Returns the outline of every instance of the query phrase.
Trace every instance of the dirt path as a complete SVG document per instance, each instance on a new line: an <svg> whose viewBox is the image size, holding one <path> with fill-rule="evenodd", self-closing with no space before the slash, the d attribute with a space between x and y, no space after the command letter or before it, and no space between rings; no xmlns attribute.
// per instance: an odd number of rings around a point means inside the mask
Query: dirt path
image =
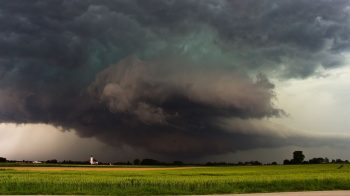
<svg viewBox="0 0 350 196"><path fill-rule="evenodd" d="M151 168L153 167L145 168L123 168L105 167L0 167L0 169L7 169L18 170L37 171L148 171L167 170L175 170L192 169L193 167L167 167L157 167Z"/></svg>

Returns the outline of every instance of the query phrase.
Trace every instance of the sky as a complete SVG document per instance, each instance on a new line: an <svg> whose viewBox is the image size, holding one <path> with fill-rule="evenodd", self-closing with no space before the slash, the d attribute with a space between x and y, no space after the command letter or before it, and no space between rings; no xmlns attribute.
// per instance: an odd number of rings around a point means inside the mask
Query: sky
<svg viewBox="0 0 350 196"><path fill-rule="evenodd" d="M136 158L154 158L165 161L182 160L192 162L219 161L244 161L257 160L265 162L278 161L289 158L294 150L304 150L306 158L321 157L350 159L350 112L350 2L346 0L244 0L106 0L96 1L84 0L22 1L4 0L0 7L0 156L18 160L86 160L92 154L99 160L108 162L132 160Z"/></svg>

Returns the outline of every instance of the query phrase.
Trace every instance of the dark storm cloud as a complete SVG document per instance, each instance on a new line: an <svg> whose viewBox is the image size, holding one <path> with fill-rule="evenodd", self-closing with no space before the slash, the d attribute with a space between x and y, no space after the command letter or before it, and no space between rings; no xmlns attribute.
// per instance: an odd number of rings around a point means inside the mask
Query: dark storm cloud
<svg viewBox="0 0 350 196"><path fill-rule="evenodd" d="M317 1L283 0L275 1L253 0L238 1L220 0L102 0L98 1L80 0L24 1L6 0L1 2L0 13L0 122L31 123L47 123L68 129L76 129L81 136L93 136L111 145L127 145L163 154L184 155L201 155L230 152L239 149L280 146L295 143L296 139L289 140L272 127L263 123L263 119L281 115L283 111L273 106L274 86L266 77L272 75L283 78L312 76L319 67L330 68L344 64L343 53L347 52L350 45L349 22L350 6L348 1ZM221 124L222 119L231 119L228 127Z"/></svg>

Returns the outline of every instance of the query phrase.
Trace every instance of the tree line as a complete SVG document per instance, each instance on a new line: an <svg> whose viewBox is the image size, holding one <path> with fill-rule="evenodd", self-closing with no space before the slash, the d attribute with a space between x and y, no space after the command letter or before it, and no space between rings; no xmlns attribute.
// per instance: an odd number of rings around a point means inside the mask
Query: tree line
<svg viewBox="0 0 350 196"><path fill-rule="evenodd" d="M100 165L151 165L174 166L232 166L255 165L277 165L277 162L273 162L265 164L258 161L250 161L233 163L229 162L218 162L196 163L186 163L181 161L165 162L160 161L155 159L146 158L144 159L135 159L134 161L107 163L99 162ZM330 160L326 157L324 158L320 157L316 158L312 158L307 161L305 160L305 156L302 151L293 151L293 158L289 160L290 159L285 159L283 162L284 165L303 164L315 164L338 163L349 163L349 160L335 159ZM52 160L42 161L42 163L53 164L77 164L86 165L90 164L89 161L77 161L69 160L59 161L55 159L50 159ZM18 161L10 161L3 157L0 157L0 162L20 162ZM32 163L32 161L23 160L22 163Z"/></svg>
<svg viewBox="0 0 350 196"><path fill-rule="evenodd" d="M316 158L312 158L307 161L305 160L305 156L303 153L303 151L294 151L293 154L293 159L290 160L286 159L283 162L284 165L299 164L315 164L332 163L349 163L349 161L348 160L336 159L329 160L326 156L325 158L320 157Z"/></svg>

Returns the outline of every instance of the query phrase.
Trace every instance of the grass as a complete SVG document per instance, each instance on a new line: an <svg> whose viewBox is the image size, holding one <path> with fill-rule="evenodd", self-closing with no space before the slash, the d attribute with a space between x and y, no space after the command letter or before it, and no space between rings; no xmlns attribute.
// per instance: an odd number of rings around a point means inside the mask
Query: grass
<svg viewBox="0 0 350 196"><path fill-rule="evenodd" d="M336 190L350 190L350 165L344 165L342 169L337 169L340 165L332 164L323 164L321 165L269 166L210 167L186 168L175 170L154 170L150 171L114 170L105 170L101 171L97 168L94 170L84 170L82 167L67 171L63 166L61 170L49 170L44 167L40 170L19 170L10 167L0 169L0 194L78 194L123 195L194 194L234 193L297 191Z"/></svg>

